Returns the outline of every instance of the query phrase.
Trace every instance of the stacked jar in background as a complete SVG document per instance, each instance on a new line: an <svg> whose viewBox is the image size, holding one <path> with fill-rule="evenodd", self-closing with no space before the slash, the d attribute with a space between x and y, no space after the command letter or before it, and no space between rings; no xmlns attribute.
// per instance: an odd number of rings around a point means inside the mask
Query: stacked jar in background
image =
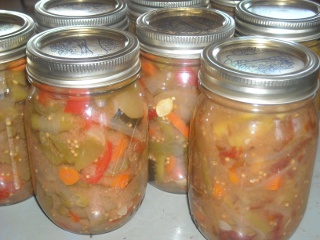
<svg viewBox="0 0 320 240"><path fill-rule="evenodd" d="M199 94L198 83L198 72L200 65L200 55L202 51L208 44L233 37L234 31L234 20L227 14L217 10L202 8L168 8L150 11L140 16L137 21L137 36L140 42L142 69L140 80L145 88L149 109L149 179L152 184L162 190L174 193L187 193L187 166L190 116Z"/></svg>
<svg viewBox="0 0 320 240"><path fill-rule="evenodd" d="M178 8L182 7L201 8L205 8L209 6L209 0L184 0L180 1L172 0L159 1L147 0L127 0L128 9L129 25L128 31L134 34L136 33L136 23L137 19L139 16L152 10L155 10L161 8Z"/></svg>
<svg viewBox="0 0 320 240"><path fill-rule="evenodd" d="M235 14L235 9L237 5L241 0L211 0L210 2L210 6L213 10L214 9L220 10L227 13L232 17L234 18Z"/></svg>
<svg viewBox="0 0 320 240"><path fill-rule="evenodd" d="M243 0L237 6L235 12L236 32L236 36L262 36L276 38L288 41L292 41L300 43L311 49L320 57L320 4L309 0L295 0L291 1L283 0L279 1L261 0ZM316 102L317 109L319 110L320 106L320 95L318 91Z"/></svg>
<svg viewBox="0 0 320 240"><path fill-rule="evenodd" d="M0 28L0 150L1 154L0 159L0 205L8 205L23 201L33 195L27 151L25 135L23 110L26 99L29 93L29 89L30 85L28 84L25 70L26 68L26 55L25 51L27 42L34 33L34 21L28 16L19 12L0 10L1 27Z"/></svg>
<svg viewBox="0 0 320 240"><path fill-rule="evenodd" d="M68 0L63 1L57 0L43 0L36 3L35 6L35 11L36 31L39 32L57 27L76 26L104 26L116 29L127 30L129 22L127 15L127 4L122 0L86 0L82 1Z"/></svg>

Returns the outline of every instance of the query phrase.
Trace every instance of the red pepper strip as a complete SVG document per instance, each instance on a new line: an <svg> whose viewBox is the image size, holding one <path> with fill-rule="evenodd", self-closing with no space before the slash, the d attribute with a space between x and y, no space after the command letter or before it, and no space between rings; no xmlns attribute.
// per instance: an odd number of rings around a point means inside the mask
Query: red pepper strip
<svg viewBox="0 0 320 240"><path fill-rule="evenodd" d="M0 200L2 200L6 199L10 197L10 194L14 192L14 185L12 177L2 176L0 176Z"/></svg>
<svg viewBox="0 0 320 240"><path fill-rule="evenodd" d="M225 158L236 159L239 157L242 152L241 149L239 151L234 145L232 148L227 150L223 149L223 150L221 149L219 153L219 158L220 156L221 160L225 160Z"/></svg>
<svg viewBox="0 0 320 240"><path fill-rule="evenodd" d="M148 119L151 120L156 117L158 117L157 113L155 108L151 108L151 106L148 110Z"/></svg>
<svg viewBox="0 0 320 240"><path fill-rule="evenodd" d="M66 106L64 110L65 112L75 114L84 116L89 105L90 98L88 97L72 97L68 99Z"/></svg>
<svg viewBox="0 0 320 240"><path fill-rule="evenodd" d="M104 153L100 156L98 160L87 167L81 170L81 179L85 182L92 184L97 184L103 175L109 164L111 160L112 156L113 147L111 142L107 140Z"/></svg>
<svg viewBox="0 0 320 240"><path fill-rule="evenodd" d="M70 210L69 209L69 213L71 217L74 222L79 222L81 220L79 216Z"/></svg>
<svg viewBox="0 0 320 240"><path fill-rule="evenodd" d="M10 194L10 192L8 188L3 188L5 189L0 189L0 200L3 200L9 198Z"/></svg>

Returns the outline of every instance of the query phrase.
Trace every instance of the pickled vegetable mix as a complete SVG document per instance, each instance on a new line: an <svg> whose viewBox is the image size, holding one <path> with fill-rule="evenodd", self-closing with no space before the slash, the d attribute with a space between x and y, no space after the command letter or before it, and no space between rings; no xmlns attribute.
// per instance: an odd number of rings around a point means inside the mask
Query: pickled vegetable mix
<svg viewBox="0 0 320 240"><path fill-rule="evenodd" d="M187 163L190 117L199 94L198 83L198 74L200 63L199 59L201 51L210 41L232 37L234 29L234 23L230 16L221 12L206 9L186 8L162 9L153 11L140 16L137 21L137 35L141 43L141 59L142 65L141 82L145 90L149 107L149 142L148 147L149 169L149 182L161 190L173 193L187 193ZM153 33L161 40L157 43L150 37ZM201 40L196 40L195 36Z"/></svg>
<svg viewBox="0 0 320 240"><path fill-rule="evenodd" d="M186 163L189 132L189 127L191 112L196 102L197 97L199 94L197 72L199 68L199 60L189 61L191 63L184 67L178 66L169 66L163 63L148 59L149 54L142 52L141 57L143 70L141 80L147 91L148 101L150 103L148 116L149 120L149 180L155 183L155 185L170 192L178 192L182 193L186 191L187 167ZM161 61L160 56L157 61ZM166 89L161 89L163 85Z"/></svg>
<svg viewBox="0 0 320 240"><path fill-rule="evenodd" d="M147 105L138 80L140 66L138 42L135 37L122 31L100 28L70 28L53 29L31 39L27 49L30 63L27 68L32 84L32 92L27 102L25 112L26 118L26 128L34 188L38 202L46 214L55 224L64 229L79 234L98 234L111 231L125 224L138 209L144 196L147 182ZM41 59L47 64L51 64L53 58L63 66L63 60L74 66L75 71L57 68L45 75L36 60L43 52L49 53L52 57ZM37 42L48 43L54 35L58 40L49 44L48 48L38 48ZM59 39L65 34L70 36L66 39ZM93 73L86 76L88 69ZM95 61L99 62L101 69L97 66ZM79 62L83 65L76 69ZM113 68L114 64L118 64L116 69Z"/></svg>
<svg viewBox="0 0 320 240"><path fill-rule="evenodd" d="M307 205L318 141L318 120L313 99L318 86L319 59L314 53L301 45L274 39L269 40L252 37L241 37L219 44L213 44L204 50L200 69L201 94L192 117L190 134L189 179L188 198L194 222L205 237L209 239L237 239L242 240L289 239L301 222ZM290 74L294 72L295 78Z"/></svg>
<svg viewBox="0 0 320 240"><path fill-rule="evenodd" d="M7 11L0 11L0 99L0 150L1 154L0 159L0 205L8 205L23 201L33 195L25 135L23 110L30 86L26 79L26 75L25 70L26 66L25 51L27 40L33 35L34 23L32 19L26 15L15 12Z"/></svg>

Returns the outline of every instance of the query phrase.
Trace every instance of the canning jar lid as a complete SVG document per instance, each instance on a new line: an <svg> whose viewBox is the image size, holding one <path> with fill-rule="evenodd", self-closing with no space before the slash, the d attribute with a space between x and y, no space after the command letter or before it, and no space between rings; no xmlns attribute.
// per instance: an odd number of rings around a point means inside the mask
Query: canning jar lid
<svg viewBox="0 0 320 240"><path fill-rule="evenodd" d="M121 85L129 78L139 73L140 69L139 48L139 43L136 37L128 32L121 30L105 27L80 26L76 27L66 27L54 28L40 33L31 38L28 42L27 47L27 71L29 75L29 81L34 81L54 86L66 88L91 88Z"/></svg>
<svg viewBox="0 0 320 240"><path fill-rule="evenodd" d="M271 0L244 0L239 3L236 8L235 11L236 31L241 35L257 35L280 38L287 40L300 42L318 39L320 38L320 5L314 2L307 0L281 0L277 1Z"/></svg>
<svg viewBox="0 0 320 240"><path fill-rule="evenodd" d="M204 8L163 8L161 9L153 10L140 16L137 20L136 30L136 34L140 42L141 49L152 54L173 58L200 58L201 51L212 42L228 38L233 37L235 28L234 20L227 14L222 11Z"/></svg>
<svg viewBox="0 0 320 240"><path fill-rule="evenodd" d="M224 6L235 7L236 7L236 5L241 1L239 0L211 0L211 3L219 4Z"/></svg>
<svg viewBox="0 0 320 240"><path fill-rule="evenodd" d="M127 6L123 0L63 0L65 1L57 0L43 0L35 3L35 14L37 26L37 31L40 32L52 28L66 26L83 26L87 25L94 26L107 26L113 28L124 30L128 27Z"/></svg>
<svg viewBox="0 0 320 240"><path fill-rule="evenodd" d="M158 1L150 0L127 0L128 8L128 13L132 15L137 17L144 13L148 12L148 11L160 8L170 8L189 7L207 7L209 4L209 0L180 0L182 1L176 0L156 0Z"/></svg>
<svg viewBox="0 0 320 240"><path fill-rule="evenodd" d="M27 42L34 33L34 23L33 19L25 14L19 12L3 10L0 10L0 63L11 61L17 58L21 57L25 55L25 48Z"/></svg>
<svg viewBox="0 0 320 240"><path fill-rule="evenodd" d="M211 92L230 99L242 102L256 104L282 104L294 102L313 97L318 87L319 58L314 52L301 44L289 41L264 37L238 37L212 44L205 48L201 56L201 65L199 73L200 84Z"/></svg>

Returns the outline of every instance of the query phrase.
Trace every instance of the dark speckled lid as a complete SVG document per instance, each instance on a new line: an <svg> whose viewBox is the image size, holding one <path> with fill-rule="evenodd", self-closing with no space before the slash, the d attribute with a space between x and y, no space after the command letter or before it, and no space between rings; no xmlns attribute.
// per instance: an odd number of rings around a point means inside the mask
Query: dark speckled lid
<svg viewBox="0 0 320 240"><path fill-rule="evenodd" d="M227 14L221 11L217 10L202 8L164 8L150 11L142 15L137 19L136 34L139 39L142 50L158 55L175 58L199 58L202 50L209 44L216 41L233 37L235 27L234 20Z"/></svg>

